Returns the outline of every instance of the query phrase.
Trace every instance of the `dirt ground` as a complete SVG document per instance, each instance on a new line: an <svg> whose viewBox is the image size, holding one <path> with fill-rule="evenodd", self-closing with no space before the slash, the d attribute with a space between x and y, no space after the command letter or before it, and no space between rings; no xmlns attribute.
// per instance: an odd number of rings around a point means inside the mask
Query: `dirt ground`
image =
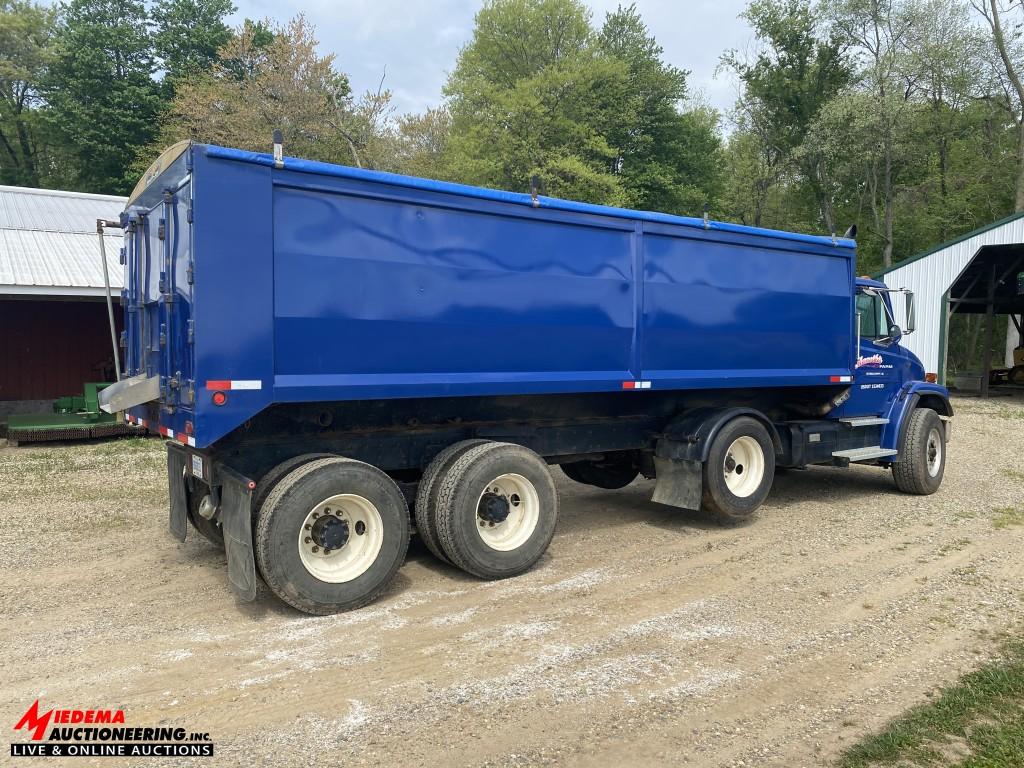
<svg viewBox="0 0 1024 768"><path fill-rule="evenodd" d="M558 533L539 567L522 577L484 584L438 562L416 544L387 596L366 609L327 618L301 616L266 594L253 604L238 603L227 586L225 557L193 532L183 546L167 535L164 453L158 440L0 450L0 717L9 729L38 696L43 707L121 707L132 725L176 725L213 734L217 754L200 765L605 766L609 765L792 766L827 764L843 747L976 664L996 647L994 639L1024 618L1024 527L1017 525L1024 489L1024 403L959 399L944 486L931 498L898 494L888 472L875 468L817 469L780 474L767 504L751 524L724 529L701 517L653 504L647 480L615 493L577 486L555 470L562 503Z"/></svg>

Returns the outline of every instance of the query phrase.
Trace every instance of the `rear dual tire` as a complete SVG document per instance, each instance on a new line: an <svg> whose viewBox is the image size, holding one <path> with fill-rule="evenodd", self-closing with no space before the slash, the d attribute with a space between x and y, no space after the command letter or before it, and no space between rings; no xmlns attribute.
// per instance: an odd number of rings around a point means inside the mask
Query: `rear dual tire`
<svg viewBox="0 0 1024 768"><path fill-rule="evenodd" d="M437 487L436 520L438 543L449 561L466 572L484 579L502 579L522 573L534 565L543 555L550 543L557 523L558 503L557 493L546 463L533 451L515 444L490 442L472 446L458 454L441 478Z"/></svg>
<svg viewBox="0 0 1024 768"><path fill-rule="evenodd" d="M414 511L417 533L430 552L443 562L451 563L441 545L437 528L438 493L442 482L461 455L471 448L488 442L480 439L469 439L450 445L438 453L426 468L417 489Z"/></svg>
<svg viewBox="0 0 1024 768"><path fill-rule="evenodd" d="M400 488L383 471L362 462L338 457L327 457L305 462L277 481L259 510L254 533L256 563L268 587L285 602L308 614L329 614L361 607L375 599L385 590L404 561L408 547L410 531L408 507Z"/></svg>

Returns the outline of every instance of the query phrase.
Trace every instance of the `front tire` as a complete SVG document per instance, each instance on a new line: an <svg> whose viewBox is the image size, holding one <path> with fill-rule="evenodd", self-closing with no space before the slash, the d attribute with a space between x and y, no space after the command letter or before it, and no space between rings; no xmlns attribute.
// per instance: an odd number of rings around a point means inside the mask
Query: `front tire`
<svg viewBox="0 0 1024 768"><path fill-rule="evenodd" d="M748 417L739 417L725 424L714 438L707 460L703 466L703 508L723 522L733 524L745 521L762 505L771 489L775 471L774 446L766 428L758 420Z"/></svg>
<svg viewBox="0 0 1024 768"><path fill-rule="evenodd" d="M486 443L471 448L460 455L441 480L438 492L437 513L437 529L441 545L450 562L469 573L483 579L502 579L522 573L534 565L545 552L554 534L558 509L557 493L547 465L537 454L522 446L505 443Z"/></svg>
<svg viewBox="0 0 1024 768"><path fill-rule="evenodd" d="M936 412L928 408L916 408L911 415L905 431L899 455L900 459L892 464L893 476L898 489L905 493L920 495L929 495L937 491L941 484L944 473L946 449L944 425Z"/></svg>
<svg viewBox="0 0 1024 768"><path fill-rule="evenodd" d="M403 562L408 548L410 532L408 507L400 489L385 473L369 464L333 456L306 462L278 482L259 511L255 535L256 562L267 585L281 600L306 613L323 615L362 607L385 590Z"/></svg>

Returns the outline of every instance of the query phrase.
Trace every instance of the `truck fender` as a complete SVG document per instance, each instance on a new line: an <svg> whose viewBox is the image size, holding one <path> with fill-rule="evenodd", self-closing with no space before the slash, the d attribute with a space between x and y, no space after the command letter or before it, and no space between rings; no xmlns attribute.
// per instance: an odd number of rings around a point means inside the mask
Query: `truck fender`
<svg viewBox="0 0 1024 768"><path fill-rule="evenodd" d="M915 382L909 386L894 400L889 413L889 423L884 429L881 443L882 447L900 450L910 414L918 407L929 408L936 411L942 417L944 422L953 416L953 409L948 398L948 391L943 387L925 382Z"/></svg>
<svg viewBox="0 0 1024 768"><path fill-rule="evenodd" d="M698 408L679 415L673 418L658 439L655 452L656 457L677 460L706 461L714 439L723 426L734 419L743 416L754 418L765 426L771 438L776 455L782 453L782 443L776 427L763 413L752 408L740 407L728 408Z"/></svg>
<svg viewBox="0 0 1024 768"><path fill-rule="evenodd" d="M755 409L739 407L726 408L701 408L676 416L658 438L655 450L656 486L651 499L656 502L685 509L696 510L700 508L703 491L702 464L707 460L711 445L721 428L733 419L743 416L754 418L764 424L771 438L776 455L782 452L781 440L775 427L765 415Z"/></svg>

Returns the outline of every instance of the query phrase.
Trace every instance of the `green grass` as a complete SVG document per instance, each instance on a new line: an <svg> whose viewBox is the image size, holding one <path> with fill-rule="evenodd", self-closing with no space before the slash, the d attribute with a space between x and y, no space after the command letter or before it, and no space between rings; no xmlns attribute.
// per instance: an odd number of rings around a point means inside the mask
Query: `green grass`
<svg viewBox="0 0 1024 768"><path fill-rule="evenodd" d="M887 765L908 766L956 766L960 768L1018 768L1024 765L1024 641L1009 642L1001 658L965 676L958 682L940 692L936 699L913 709L889 723L881 732L867 737L844 752L838 760L839 768L864 768Z"/></svg>
<svg viewBox="0 0 1024 768"><path fill-rule="evenodd" d="M1003 529L1012 526L1024 525L1024 508L1016 507L1006 507L994 510L993 526L998 529Z"/></svg>

